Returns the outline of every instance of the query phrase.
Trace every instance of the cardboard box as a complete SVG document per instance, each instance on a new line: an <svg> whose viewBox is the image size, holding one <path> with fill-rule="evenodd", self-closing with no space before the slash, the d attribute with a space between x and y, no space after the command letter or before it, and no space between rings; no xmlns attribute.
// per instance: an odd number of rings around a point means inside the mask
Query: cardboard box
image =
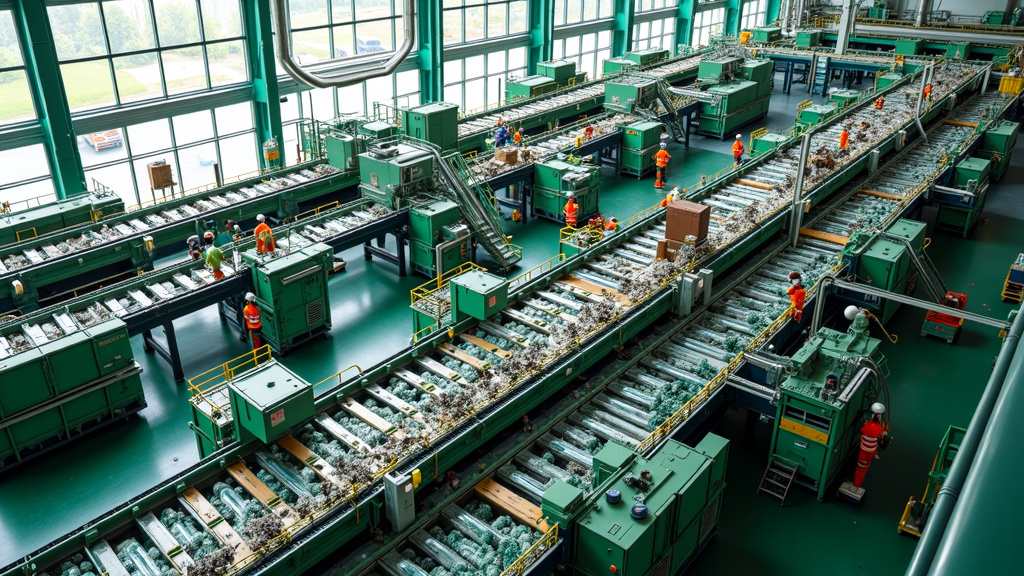
<svg viewBox="0 0 1024 576"><path fill-rule="evenodd" d="M149 177L152 189L157 190L175 186L177 183L173 181L172 167L168 164L154 162L147 164Z"/></svg>
<svg viewBox="0 0 1024 576"><path fill-rule="evenodd" d="M687 236L693 235L696 239L695 244L700 244L706 239L708 231L710 215L710 206L683 200L679 200L667 206L666 215L666 239L680 242L685 241Z"/></svg>
<svg viewBox="0 0 1024 576"><path fill-rule="evenodd" d="M656 256L656 260L663 260L667 258L667 240L661 239L658 243L657 247Z"/></svg>
<svg viewBox="0 0 1024 576"><path fill-rule="evenodd" d="M508 164L513 165L518 163L518 148L513 148L509 149L503 148L499 148L495 150L495 160Z"/></svg>

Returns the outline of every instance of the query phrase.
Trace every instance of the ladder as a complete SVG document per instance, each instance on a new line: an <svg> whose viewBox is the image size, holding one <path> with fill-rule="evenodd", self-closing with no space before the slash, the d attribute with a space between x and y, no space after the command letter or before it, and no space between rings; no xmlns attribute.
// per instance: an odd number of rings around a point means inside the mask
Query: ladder
<svg viewBox="0 0 1024 576"><path fill-rule="evenodd" d="M669 117L668 128L674 139L678 142L683 141L686 136L686 132L671 94L668 89L668 83L662 78L658 78L657 83L657 91L658 97L668 112Z"/></svg>
<svg viewBox="0 0 1024 576"><path fill-rule="evenodd" d="M816 94L827 95L830 72L830 60L828 56L815 56L813 81L811 85L811 93Z"/></svg>
<svg viewBox="0 0 1024 576"><path fill-rule="evenodd" d="M796 466L782 460L776 457L772 457L763 475L756 494L765 493L780 500L780 506L783 506L796 474Z"/></svg>
<svg viewBox="0 0 1024 576"><path fill-rule="evenodd" d="M920 279L931 301L941 303L944 299L947 292L946 286L933 262L924 250L918 255L906 238L899 236L883 233L882 237L893 242L899 243L905 247L917 272L917 278ZM908 293L912 292L913 286L909 286Z"/></svg>

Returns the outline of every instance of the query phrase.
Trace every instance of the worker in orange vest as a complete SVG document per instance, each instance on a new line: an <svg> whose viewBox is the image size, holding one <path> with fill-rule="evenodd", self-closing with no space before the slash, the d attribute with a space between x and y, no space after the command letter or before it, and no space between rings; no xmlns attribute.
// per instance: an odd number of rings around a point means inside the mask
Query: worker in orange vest
<svg viewBox="0 0 1024 576"><path fill-rule="evenodd" d="M262 213L257 216L258 225L253 232L257 242L257 253L262 254L275 251L275 246L271 228L266 222L266 218Z"/></svg>
<svg viewBox="0 0 1024 576"><path fill-rule="evenodd" d="M605 229L607 233L611 233L618 229L619 224L617 218L612 217L605 221Z"/></svg>
<svg viewBox="0 0 1024 576"><path fill-rule="evenodd" d="M793 310L792 319L799 323L802 321L802 314L806 297L806 291L801 283L801 275L797 272L793 272L788 275L792 285L787 291L791 301Z"/></svg>
<svg viewBox="0 0 1024 576"><path fill-rule="evenodd" d="M885 406L880 403L875 403L870 407L873 413L871 417L862 427L857 466L854 477L854 486L861 487L865 478L871 462L876 456L880 447L886 443L887 427L881 423L881 415L885 410Z"/></svg>
<svg viewBox="0 0 1024 576"><path fill-rule="evenodd" d="M247 332L251 337L254 350L262 347L261 318L260 310L255 303L255 296L251 291L244 296L247 303L243 310L243 314Z"/></svg>
<svg viewBox="0 0 1024 576"><path fill-rule="evenodd" d="M885 98L884 100L884 96L880 96L875 100L874 104L875 108L880 111L883 109Z"/></svg>
<svg viewBox="0 0 1024 576"><path fill-rule="evenodd" d="M680 199L683 193L680 190L678 186L675 186L666 196L659 205L661 207L666 207L670 204Z"/></svg>
<svg viewBox="0 0 1024 576"><path fill-rule="evenodd" d="M514 133L513 136L513 141L516 146L517 146L521 145L522 137L520 128L517 128Z"/></svg>
<svg viewBox="0 0 1024 576"><path fill-rule="evenodd" d="M565 222L567 226L576 227L577 223L578 204L576 203L573 195L569 192L568 196L568 200L563 210L565 215Z"/></svg>
<svg viewBox="0 0 1024 576"><path fill-rule="evenodd" d="M735 166L739 166L741 163L743 155L745 151L742 141L742 134L736 134L736 138L734 143L732 146L732 150L735 162Z"/></svg>
<svg viewBox="0 0 1024 576"><path fill-rule="evenodd" d="M932 92L932 86L931 84L927 84L924 88L923 93L923 97L925 101L930 101L930 97Z"/></svg>
<svg viewBox="0 0 1024 576"><path fill-rule="evenodd" d="M660 149L654 156L656 167L656 177L655 188L663 188L667 177L667 166L671 157L667 150L667 144L663 141L660 145Z"/></svg>
<svg viewBox="0 0 1024 576"><path fill-rule="evenodd" d="M839 147L842 151L848 149L849 133L845 126L840 133L839 142Z"/></svg>

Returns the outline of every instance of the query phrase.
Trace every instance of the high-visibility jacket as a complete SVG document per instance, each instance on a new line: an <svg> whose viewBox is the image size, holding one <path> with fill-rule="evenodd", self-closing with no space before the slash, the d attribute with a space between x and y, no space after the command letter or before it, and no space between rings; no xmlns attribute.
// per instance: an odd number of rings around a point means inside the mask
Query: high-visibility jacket
<svg viewBox="0 0 1024 576"><path fill-rule="evenodd" d="M848 130L844 129L843 130L840 135L839 144L839 149L846 149L848 146L849 134Z"/></svg>
<svg viewBox="0 0 1024 576"><path fill-rule="evenodd" d="M224 258L223 252L215 246L209 246L206 251L206 263L214 270L219 270Z"/></svg>
<svg viewBox="0 0 1024 576"><path fill-rule="evenodd" d="M869 420L861 427L861 432L860 449L867 452L873 452L877 451L880 437L884 431L883 425L873 420Z"/></svg>
<svg viewBox="0 0 1024 576"><path fill-rule="evenodd" d="M605 229L608 231L612 231L616 230L618 226L618 221L608 220L605 224Z"/></svg>
<svg viewBox="0 0 1024 576"><path fill-rule="evenodd" d="M566 220L566 225L575 227L577 223L578 204L572 200L569 200L565 206L563 210L565 214Z"/></svg>
<svg viewBox="0 0 1024 576"><path fill-rule="evenodd" d="M923 94L924 99L929 99L932 91L932 86L929 84L924 87Z"/></svg>
<svg viewBox="0 0 1024 576"><path fill-rule="evenodd" d="M263 253L269 252L275 250L274 241L271 229L265 222L262 222L255 228L254 233L257 243L257 253Z"/></svg>
<svg viewBox="0 0 1024 576"><path fill-rule="evenodd" d="M736 140L732 146L732 150L734 158L739 158L744 154L745 148L740 140Z"/></svg>
<svg viewBox="0 0 1024 576"><path fill-rule="evenodd" d="M875 102L874 104L876 109L881 110L883 109L884 103L884 99L883 97L879 97Z"/></svg>
<svg viewBox="0 0 1024 576"><path fill-rule="evenodd" d="M666 149L660 149L654 156L656 163L656 167L663 168L667 166L668 162L671 157Z"/></svg>
<svg viewBox="0 0 1024 576"><path fill-rule="evenodd" d="M793 307L798 310L802 310L803 308L806 297L806 290L801 285L797 284L790 287L787 291L790 297Z"/></svg>
<svg viewBox="0 0 1024 576"><path fill-rule="evenodd" d="M243 308L243 315L248 329L253 330L261 328L261 316L259 308L255 304L254 302L250 302Z"/></svg>

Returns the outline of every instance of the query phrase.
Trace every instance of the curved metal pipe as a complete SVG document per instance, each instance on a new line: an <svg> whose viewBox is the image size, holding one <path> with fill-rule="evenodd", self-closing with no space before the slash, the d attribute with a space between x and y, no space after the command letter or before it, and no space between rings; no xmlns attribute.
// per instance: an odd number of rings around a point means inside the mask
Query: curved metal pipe
<svg viewBox="0 0 1024 576"><path fill-rule="evenodd" d="M276 33L276 43L280 62L288 74L296 80L317 88L343 87L359 83L363 81L393 73L412 51L416 37L415 14L416 0L404 0L403 22L404 42L391 56L388 60L366 70L343 73L336 78L327 78L311 73L295 62L292 56L291 36L288 20L288 0L273 0L273 8ZM350 62L356 64L372 62L381 57L372 53L351 57Z"/></svg>

